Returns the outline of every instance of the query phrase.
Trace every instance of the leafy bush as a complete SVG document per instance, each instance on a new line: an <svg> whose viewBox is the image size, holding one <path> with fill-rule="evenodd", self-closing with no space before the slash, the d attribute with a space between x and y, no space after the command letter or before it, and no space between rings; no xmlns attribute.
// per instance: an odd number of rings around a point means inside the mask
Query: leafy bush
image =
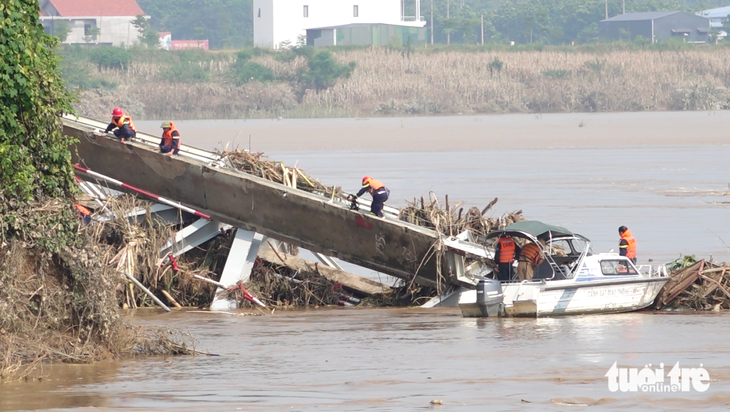
<svg viewBox="0 0 730 412"><path fill-rule="evenodd" d="M274 81L275 77L273 71L269 68L257 63L249 61L245 61L242 63L238 60L233 66L231 72L231 78L234 83L238 85L244 84L253 80L263 82Z"/></svg>
<svg viewBox="0 0 730 412"><path fill-rule="evenodd" d="M302 81L307 87L319 90L326 89L334 85L338 78L348 78L356 66L356 62L352 61L347 65L340 64L336 62L331 52L327 50L318 51L318 52L308 60L308 71L302 77Z"/></svg>
<svg viewBox="0 0 730 412"><path fill-rule="evenodd" d="M161 74L161 78L167 81L175 83L196 83L207 82L211 80L210 71L206 70L198 64L195 63L181 62L165 69Z"/></svg>
<svg viewBox="0 0 730 412"><path fill-rule="evenodd" d="M108 46L101 46L90 49L89 55L89 59L98 66L99 70L104 68L109 69L126 70L133 57L130 52L124 48Z"/></svg>
<svg viewBox="0 0 730 412"><path fill-rule="evenodd" d="M489 64L488 67L490 73L490 77L494 75L495 73L499 75L500 74L504 64L499 58L495 57L494 58Z"/></svg>
<svg viewBox="0 0 730 412"><path fill-rule="evenodd" d="M0 164L0 236L28 233L28 227L17 221L17 211L34 200L44 200L50 197L69 198L73 196L75 185L69 147L75 141L62 133L60 115L73 112L70 95L60 74L59 59L54 53L58 44L58 39L45 33L38 21L39 7L38 2L25 0L4 0L0 5L0 31L4 36L0 44L0 105ZM73 225L72 221L60 222L54 236L45 238L54 245L49 249L54 249L74 235L63 230L66 224ZM69 207L67 215L73 217Z"/></svg>
<svg viewBox="0 0 730 412"><path fill-rule="evenodd" d="M546 70L542 72L543 75L547 77L559 79L565 78L569 77L571 73L570 70L561 69L557 69L555 70Z"/></svg>
<svg viewBox="0 0 730 412"><path fill-rule="evenodd" d="M61 72L66 84L66 86L69 90L80 89L114 89L118 86L117 82L110 80L106 77L92 74L90 69L86 60L76 60L69 58L63 58L61 62Z"/></svg>

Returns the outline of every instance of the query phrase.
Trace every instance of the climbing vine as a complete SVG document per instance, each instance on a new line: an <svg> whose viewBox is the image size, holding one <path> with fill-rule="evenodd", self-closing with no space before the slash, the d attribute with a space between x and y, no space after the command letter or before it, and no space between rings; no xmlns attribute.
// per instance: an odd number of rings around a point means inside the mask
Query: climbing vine
<svg viewBox="0 0 730 412"><path fill-rule="evenodd" d="M56 51L58 39L45 33L39 22L39 5L37 0L3 0L0 4L0 108L0 231L3 237L23 234L31 223L20 217L25 214L19 212L31 204L42 203L54 198L68 202L73 198L74 180L69 147L75 141L63 135L60 115L73 112L71 105L72 97L65 88ZM73 228L73 215L70 207L62 210L56 220L55 232L46 231L45 236L63 237L63 227Z"/></svg>

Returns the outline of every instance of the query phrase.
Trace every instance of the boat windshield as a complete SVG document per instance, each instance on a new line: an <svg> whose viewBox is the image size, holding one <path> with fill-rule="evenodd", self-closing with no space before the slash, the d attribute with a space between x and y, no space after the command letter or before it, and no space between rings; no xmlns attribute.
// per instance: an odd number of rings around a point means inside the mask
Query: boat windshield
<svg viewBox="0 0 730 412"><path fill-rule="evenodd" d="M588 251L587 255L590 255L590 246L588 242L583 239L577 238L570 238L566 239L555 239L548 243L546 250L551 256L566 257L575 257L579 256L587 250Z"/></svg>
<svg viewBox="0 0 730 412"><path fill-rule="evenodd" d="M634 267L626 261L617 259L616 260L610 259L612 260L602 260L600 263L601 270L603 275L637 275L638 273Z"/></svg>

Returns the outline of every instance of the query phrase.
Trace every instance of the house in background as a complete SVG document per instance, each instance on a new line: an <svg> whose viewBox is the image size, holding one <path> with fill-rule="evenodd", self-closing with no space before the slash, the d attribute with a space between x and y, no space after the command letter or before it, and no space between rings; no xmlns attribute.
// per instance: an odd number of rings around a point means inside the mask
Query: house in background
<svg viewBox="0 0 730 412"><path fill-rule="evenodd" d="M730 6L725 6L727 7L723 7L705 10L696 13L697 15L710 19L710 28L722 28L724 22L728 20L728 16L730 13Z"/></svg>
<svg viewBox="0 0 730 412"><path fill-rule="evenodd" d="M407 44L416 45L421 45L426 43L426 29L423 27L417 27L383 24L350 24L338 26L309 29L306 30L307 36L306 44L317 47L322 46L349 45L403 46Z"/></svg>
<svg viewBox="0 0 730 412"><path fill-rule="evenodd" d="M278 48L286 44L296 45L299 38L305 36L308 29L360 24L381 24L408 27L425 27L426 21L420 14L420 0L413 0L410 5L404 0L253 0L254 47ZM407 10L414 10L409 16Z"/></svg>
<svg viewBox="0 0 730 412"><path fill-rule="evenodd" d="M63 44L101 44L117 46L128 46L139 42L139 31L130 23L139 15L145 15L135 0L41 0L41 7L40 20L46 32L53 34L58 32L60 27L66 27L70 30Z"/></svg>
<svg viewBox="0 0 730 412"><path fill-rule="evenodd" d="M706 43L708 38L710 22L708 18L681 11L666 11L662 12L650 12L628 13L616 16L599 22L599 37L604 40L635 40L639 35L653 43L674 38L680 38L689 43Z"/></svg>

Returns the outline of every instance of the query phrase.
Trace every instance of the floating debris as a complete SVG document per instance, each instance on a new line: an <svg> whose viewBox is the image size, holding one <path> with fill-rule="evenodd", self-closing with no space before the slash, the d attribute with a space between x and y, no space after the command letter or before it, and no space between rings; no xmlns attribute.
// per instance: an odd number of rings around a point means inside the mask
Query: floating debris
<svg viewBox="0 0 730 412"><path fill-rule="evenodd" d="M685 256L673 262L669 267L671 279L664 287L660 293L655 304L656 309L671 309L686 308L698 310L717 310L730 308L730 266L716 263L702 259L698 261L692 256Z"/></svg>

